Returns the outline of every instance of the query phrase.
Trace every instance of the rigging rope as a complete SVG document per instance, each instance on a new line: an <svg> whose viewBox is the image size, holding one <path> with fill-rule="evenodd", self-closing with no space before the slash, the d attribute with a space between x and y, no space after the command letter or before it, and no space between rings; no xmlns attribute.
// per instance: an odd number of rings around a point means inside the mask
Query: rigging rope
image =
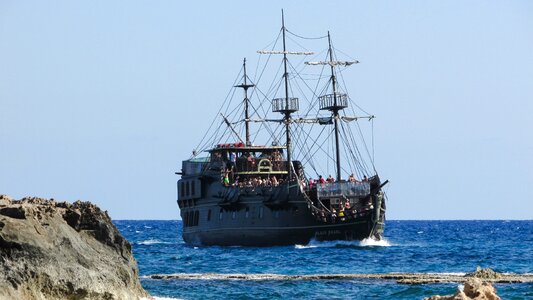
<svg viewBox="0 0 533 300"><path fill-rule="evenodd" d="M306 37L296 34L292 32L286 28L286 32L290 33L292 35L302 39L310 40L314 40L327 38L327 35L318 37Z"/></svg>

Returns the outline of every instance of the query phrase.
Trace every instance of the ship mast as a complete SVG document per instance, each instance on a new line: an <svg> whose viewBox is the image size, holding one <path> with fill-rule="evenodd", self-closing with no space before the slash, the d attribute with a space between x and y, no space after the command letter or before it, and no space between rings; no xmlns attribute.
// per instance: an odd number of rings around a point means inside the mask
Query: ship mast
<svg viewBox="0 0 533 300"><path fill-rule="evenodd" d="M305 63L309 65L329 65L331 70L331 75L330 79L332 83L332 87L333 93L324 95L319 97L320 110L327 110L331 111L333 115L332 117L334 124L336 152L336 173L337 181L341 180L340 142L339 133L339 111L347 107L348 107L348 98L347 94L337 92L337 81L335 73L335 66L349 66L360 62L356 60L352 61L338 61L334 60L331 39L329 31L328 32L328 45L329 61L307 62Z"/></svg>
<svg viewBox="0 0 533 300"><path fill-rule="evenodd" d="M331 44L331 40L329 30L328 33L328 48L330 58L331 78L332 83L333 95L334 104L332 109L334 122L335 139L336 149L336 157L337 181L341 181L341 168L340 157L339 134L338 123L339 109L341 109L337 105L336 78L333 63L333 53Z"/></svg>
<svg viewBox="0 0 533 300"><path fill-rule="evenodd" d="M288 76L287 65L286 37L286 29L284 21L284 14L282 9L282 22L283 44L283 54L284 72L285 94L285 114L284 118L286 133L287 160L288 164L289 172L289 180L293 179L292 178L292 173L291 140L290 124L291 116L291 112L292 112L289 108Z"/></svg>
<svg viewBox="0 0 533 300"><path fill-rule="evenodd" d="M249 111L249 101L248 94L247 92L250 87L254 87L255 85L247 83L246 62L246 58L244 58L243 63L243 68L244 72L243 79L243 84L235 86L235 87L239 87L244 89L244 103L245 119L244 117L245 125L245 138L246 146L251 146L250 135L249 124L250 120Z"/></svg>
<svg viewBox="0 0 533 300"><path fill-rule="evenodd" d="M285 93L283 98L276 98L272 100L272 111L282 113L283 117L282 121L285 125L286 139L286 145L289 179L292 179L292 153L291 130L290 125L293 121L291 118L291 114L299 110L299 102L298 98L289 96L289 85L288 62L287 55L312 55L315 53L306 51L303 52L287 51L286 44L286 29L284 21L284 14L282 9L282 29L283 51L272 51L264 50L256 51L260 54L283 54L284 75L283 73L284 81L284 87Z"/></svg>

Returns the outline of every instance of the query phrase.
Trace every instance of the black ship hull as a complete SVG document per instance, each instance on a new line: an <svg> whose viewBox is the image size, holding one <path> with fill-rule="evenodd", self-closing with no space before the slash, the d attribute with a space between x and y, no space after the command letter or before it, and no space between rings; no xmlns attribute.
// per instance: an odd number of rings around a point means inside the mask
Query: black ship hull
<svg viewBox="0 0 533 300"><path fill-rule="evenodd" d="M178 201L181 209L181 216L184 223L183 230L183 240L191 245L248 246L269 246L307 244L313 240L319 241L338 240L361 240L368 238L381 239L384 230L385 206L383 199L370 196L354 200L362 203L357 208L357 213L352 214L347 212L342 216L337 216L333 218L327 214L320 215L313 211L310 200L298 186L293 188L296 194L283 203L273 203L266 201L272 193L279 197L275 190L287 190L287 185L275 188L255 189L253 195L242 190L223 187L216 183L211 183L211 191L221 191L221 197L200 198L193 201ZM236 191L237 195L232 195L231 191Z"/></svg>
<svg viewBox="0 0 533 300"><path fill-rule="evenodd" d="M298 223L293 226L259 226L224 228L214 228L210 229L196 228L184 231L183 237L186 242L193 245L200 245L209 246L213 245L224 246L260 246L305 245L314 240L319 241L342 240L362 240L369 237L373 234L383 234L383 224L380 224L379 228L375 228L373 223L368 216L349 223L329 224L328 225L320 224L298 226Z"/></svg>

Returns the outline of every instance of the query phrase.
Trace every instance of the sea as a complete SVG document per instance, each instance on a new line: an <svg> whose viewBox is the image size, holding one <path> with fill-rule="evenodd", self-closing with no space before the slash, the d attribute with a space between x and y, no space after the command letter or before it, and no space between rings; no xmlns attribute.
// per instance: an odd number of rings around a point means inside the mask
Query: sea
<svg viewBox="0 0 533 300"><path fill-rule="evenodd" d="M477 267L490 268L498 272L524 274L533 274L533 221L386 221L385 240L342 241L320 242L312 241L306 245L270 247L198 247L185 244L181 236L182 221L139 221L119 220L114 223L132 245L132 249L139 266L141 282L144 288L157 299L422 299L429 296L453 294L461 285L456 283L408 285L385 279L327 280L295 280L288 278L271 276L266 279L258 279L253 276L234 279L230 274L243 274L254 275L267 274L284 275L389 273L398 272L446 273L463 274L475 271ZM502 299L533 299L533 283L495 284L497 292ZM153 279L153 275L166 275L180 274L179 278L169 279Z"/></svg>

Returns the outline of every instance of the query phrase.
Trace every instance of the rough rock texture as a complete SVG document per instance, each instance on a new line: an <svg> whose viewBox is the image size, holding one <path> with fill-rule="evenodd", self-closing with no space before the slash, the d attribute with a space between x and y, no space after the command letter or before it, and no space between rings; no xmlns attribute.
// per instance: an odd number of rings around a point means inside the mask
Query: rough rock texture
<svg viewBox="0 0 533 300"><path fill-rule="evenodd" d="M140 285L137 264L131 252L131 245L122 236L112 222L108 214L89 202L77 201L73 204L32 197L16 201L4 195L0 195L0 299L137 299L149 296Z"/></svg>
<svg viewBox="0 0 533 300"><path fill-rule="evenodd" d="M270 274L208 273L188 273L166 274L156 274L150 275L150 279L163 280L202 280L206 279L213 280L253 280L257 281L266 280L270 281L277 280L287 281L292 280L296 281L317 280L352 280L356 279L381 280L393 280L400 284L407 284L411 285L424 284L447 283L461 283L472 277L481 278L486 282L505 284L506 283L533 283L533 274L507 274L497 273L489 269L485 269L480 273L457 274L443 273L389 273L345 274L318 274L296 275ZM481 274L493 274L483 278Z"/></svg>
<svg viewBox="0 0 533 300"><path fill-rule="evenodd" d="M440 296L434 296L424 299L429 300L471 300L469 299L478 300L500 300L501 298L497 295L494 287L489 282L484 282L480 279L475 277L471 277L466 280L463 290L458 290L454 295Z"/></svg>

